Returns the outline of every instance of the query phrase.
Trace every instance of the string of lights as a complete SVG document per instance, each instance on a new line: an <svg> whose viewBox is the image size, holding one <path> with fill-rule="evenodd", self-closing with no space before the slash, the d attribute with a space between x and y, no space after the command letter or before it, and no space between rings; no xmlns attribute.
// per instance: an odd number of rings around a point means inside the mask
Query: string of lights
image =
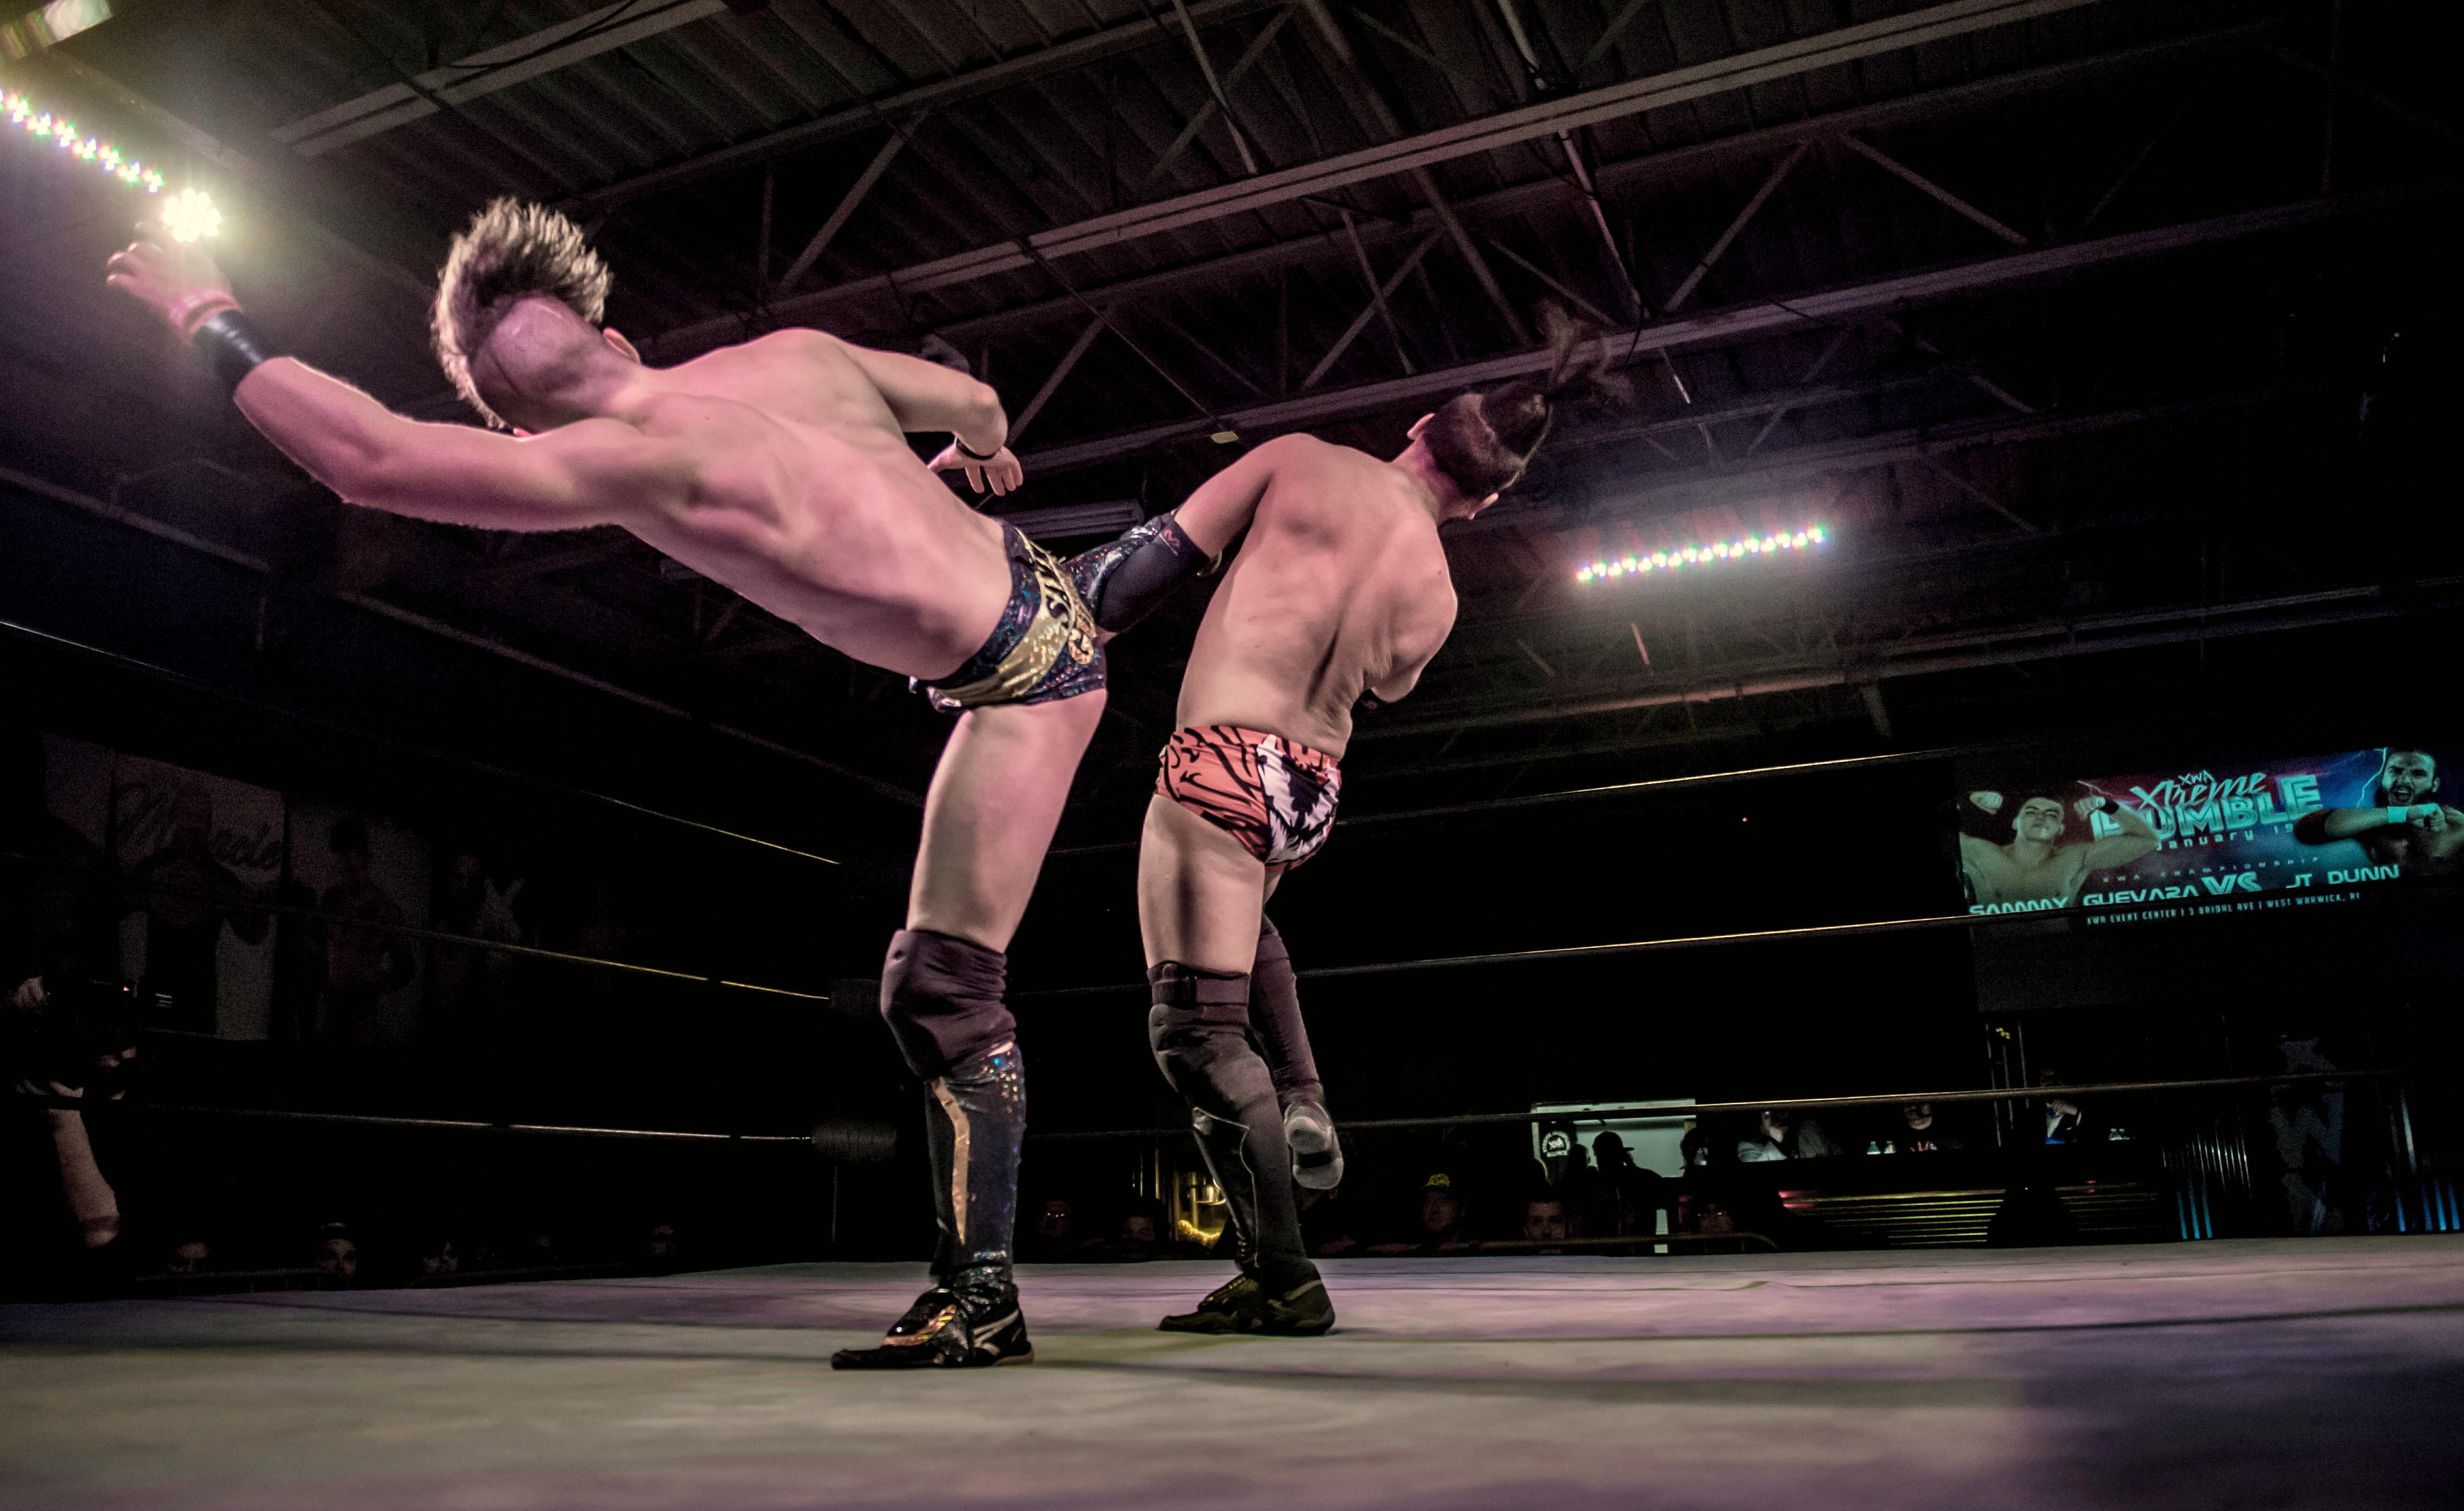
<svg viewBox="0 0 2464 1511"><path fill-rule="evenodd" d="M1829 538L1823 526L1810 526L1802 530L1744 537L1705 546L1690 546L1675 551L1626 554L1618 557L1598 558L1578 568L1575 577L1582 583L1723 561L1819 547Z"/></svg>
<svg viewBox="0 0 2464 1511"><path fill-rule="evenodd" d="M151 195L162 195L166 186L166 177L105 139L83 132L75 120L43 109L20 90L0 90L0 119L38 142L48 142L72 160L92 164L118 182ZM161 215L165 229L177 240L186 243L217 234L223 217L206 191L191 186L165 199Z"/></svg>

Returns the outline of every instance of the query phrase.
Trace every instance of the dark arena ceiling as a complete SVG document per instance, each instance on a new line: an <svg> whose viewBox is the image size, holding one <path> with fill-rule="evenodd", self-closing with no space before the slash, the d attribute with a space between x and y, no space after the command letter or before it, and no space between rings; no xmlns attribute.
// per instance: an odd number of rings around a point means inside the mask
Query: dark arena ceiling
<svg viewBox="0 0 2464 1511"><path fill-rule="evenodd" d="M2451 641L2464 584L2439 529L2453 491L2427 463L2451 378L2453 14L2449 7L2172 0L117 0L107 22L2 69L0 81L98 120L227 208L219 252L263 322L302 355L418 416L464 419L425 349L424 297L450 234L494 195L556 203L584 224L618 273L608 318L661 362L789 323L964 363L1001 390L1030 481L1002 505L1056 539L1168 507L1245 446L1297 428L1391 454L1412 419L1461 388L1541 364L1533 311L1553 299L1613 341L1633 399L1566 416L1523 488L1452 539L1463 621L1417 696L1364 720L1350 767L1375 806L2211 715L2269 699L2310 712ZM908 790L920 787L946 726L894 678L856 666L618 533L517 537L333 513L99 277L140 197L9 134L0 142L10 318L0 327L0 461L17 487L394 615L605 683ZM1118 840L1148 781L1199 602L1190 599L1118 647L1112 712L1081 777L1076 837ZM1816 529L1805 549L1627 576L1624 558Z"/></svg>

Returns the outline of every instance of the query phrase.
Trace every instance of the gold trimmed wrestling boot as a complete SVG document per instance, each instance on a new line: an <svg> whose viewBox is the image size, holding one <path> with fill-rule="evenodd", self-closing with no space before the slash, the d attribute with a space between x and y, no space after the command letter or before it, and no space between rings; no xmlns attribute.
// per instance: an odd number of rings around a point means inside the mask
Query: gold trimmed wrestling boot
<svg viewBox="0 0 2464 1511"><path fill-rule="evenodd" d="M1005 1284L998 1291L935 1287L926 1292L889 1330L881 1347L866 1349L842 1349L832 1355L833 1369L907 1369L935 1368L979 1368L1034 1362L1015 1285Z"/></svg>
<svg viewBox="0 0 2464 1511"><path fill-rule="evenodd" d="M1254 1334L1271 1336L1321 1336L1331 1329L1336 1318L1322 1280L1315 1276L1279 1294L1271 1294L1251 1276L1240 1275L1203 1299L1193 1312L1167 1316L1158 1325L1158 1330L1210 1334Z"/></svg>

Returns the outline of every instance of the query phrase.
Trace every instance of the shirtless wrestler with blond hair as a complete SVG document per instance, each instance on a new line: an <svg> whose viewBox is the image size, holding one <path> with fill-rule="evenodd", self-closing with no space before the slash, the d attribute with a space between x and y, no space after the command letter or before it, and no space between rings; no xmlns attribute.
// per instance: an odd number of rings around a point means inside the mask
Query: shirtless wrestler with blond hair
<svg viewBox="0 0 2464 1511"><path fill-rule="evenodd" d="M1012 1230L1025 1097L1013 1018L1004 1005L1005 955L1106 696L1104 642L1224 548L1247 517L1230 498L1197 503L1066 563L955 496L935 471L961 470L979 492L1006 493L1022 481L1000 399L987 385L918 359L863 348L811 329L784 329L662 369L602 319L611 274L574 225L554 210L499 199L453 242L433 306L433 340L447 374L495 429L414 422L276 350L252 324L204 252L147 237L113 257L108 280L155 311L231 382L240 411L282 450L346 501L417 518L518 532L615 525L857 660L915 678L957 722L930 786L908 914L884 966L881 1008L910 1066L924 1083L939 1239L932 1287L875 1348L841 1352L842 1369L986 1365L1032 1359L1012 1277ZM915 458L908 432L949 432L951 444L928 464Z"/></svg>

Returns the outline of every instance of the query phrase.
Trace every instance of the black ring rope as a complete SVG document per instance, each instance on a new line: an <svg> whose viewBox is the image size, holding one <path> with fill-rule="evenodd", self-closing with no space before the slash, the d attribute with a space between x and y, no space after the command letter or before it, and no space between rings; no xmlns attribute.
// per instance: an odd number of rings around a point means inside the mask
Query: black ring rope
<svg viewBox="0 0 2464 1511"><path fill-rule="evenodd" d="M138 897L160 896L211 904L237 912L268 914L322 923L339 928L380 931L412 938L511 954L818 1002L828 1002L829 996L759 983L738 981L705 973L673 970L433 930L379 919L332 913L319 909L245 898L145 881L119 873L96 879L108 882L116 892ZM67 863L0 850L0 860L75 875L87 873Z"/></svg>
<svg viewBox="0 0 2464 1511"><path fill-rule="evenodd" d="M1295 972L1299 979L1327 979L1404 973L1422 970L1574 960L1697 948L1886 934L1959 928L1987 929L2093 918L2164 906L2141 901L1997 914L1954 914L1662 938L1637 941L1552 947L1307 969ZM1129 981L1010 992L1013 999L1148 991L1148 981ZM2464 888L2452 883L2409 886L2395 895L2453 897ZM2183 900L2186 908L2195 908L2209 899Z"/></svg>
<svg viewBox="0 0 2464 1511"><path fill-rule="evenodd" d="M349 738L364 741L443 764L458 766L480 775L594 801L671 823L831 865L844 864L831 858L583 788L352 727L267 699L255 697L135 656L99 647L37 627L0 618L0 630L58 647L177 686Z"/></svg>
<svg viewBox="0 0 2464 1511"><path fill-rule="evenodd" d="M1645 1106L1627 1104L1555 1108L1551 1110L1344 1121L1336 1126L1344 1131L1618 1121L1749 1112L1780 1108L1833 1108L1901 1106L1916 1103L1959 1103L2064 1099L2397 1078L2413 1073L2403 1069L2372 1069L2238 1077L1889 1093ZM1083 1141L1178 1137L1191 1131L1185 1127L1174 1128L1029 1133L1028 1139L1046 1141Z"/></svg>

